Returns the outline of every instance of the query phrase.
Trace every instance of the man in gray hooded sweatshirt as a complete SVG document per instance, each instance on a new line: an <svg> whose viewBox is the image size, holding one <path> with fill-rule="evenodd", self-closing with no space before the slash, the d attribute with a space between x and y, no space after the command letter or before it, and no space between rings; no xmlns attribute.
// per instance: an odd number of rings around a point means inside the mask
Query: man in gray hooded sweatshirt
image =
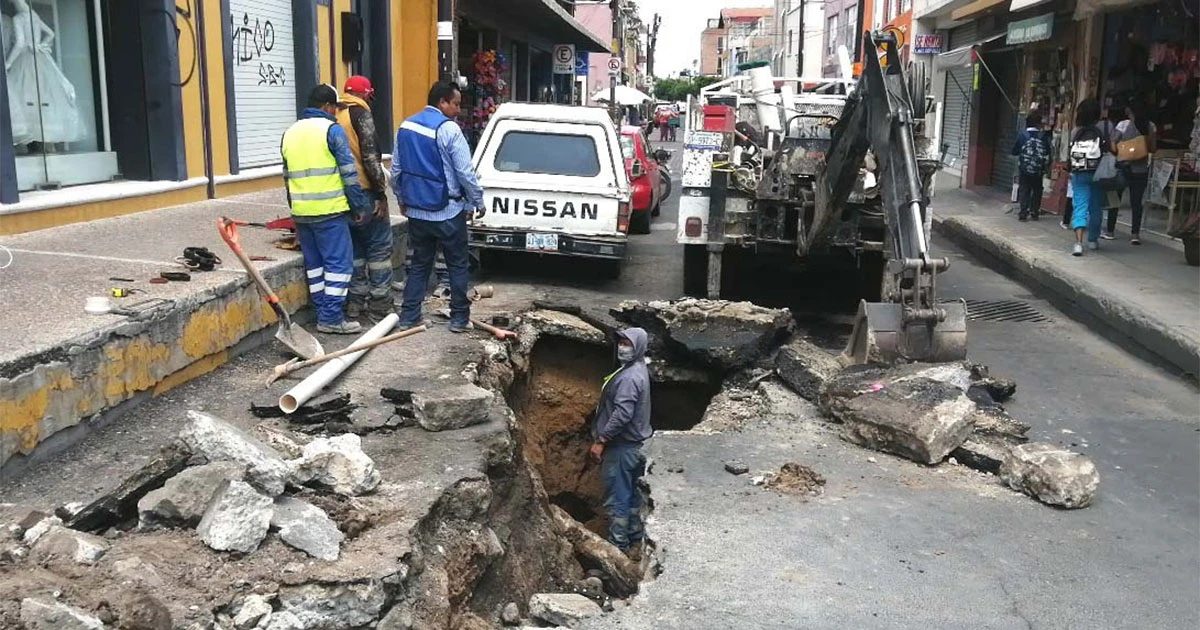
<svg viewBox="0 0 1200 630"><path fill-rule="evenodd" d="M641 500L636 484L645 472L646 459L641 450L643 442L652 436L651 417L650 383L645 358L648 334L641 328L630 328L617 333L617 357L621 366L605 379L592 427L594 443L589 452L594 459L601 462L601 474L605 489L605 503L610 519L609 540L624 552L639 548L645 534L640 516Z"/></svg>

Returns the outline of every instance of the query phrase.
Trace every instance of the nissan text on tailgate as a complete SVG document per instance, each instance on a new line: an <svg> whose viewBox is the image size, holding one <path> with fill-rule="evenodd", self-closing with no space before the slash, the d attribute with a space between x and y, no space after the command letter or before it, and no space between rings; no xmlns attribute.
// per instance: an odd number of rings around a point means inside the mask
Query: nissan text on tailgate
<svg viewBox="0 0 1200 630"><path fill-rule="evenodd" d="M602 259L610 261L605 270L612 276L618 275L625 253L630 211L630 192L617 132L605 109L548 104L509 103L501 105L492 117L472 158L484 195L484 207L469 227L472 247Z"/></svg>

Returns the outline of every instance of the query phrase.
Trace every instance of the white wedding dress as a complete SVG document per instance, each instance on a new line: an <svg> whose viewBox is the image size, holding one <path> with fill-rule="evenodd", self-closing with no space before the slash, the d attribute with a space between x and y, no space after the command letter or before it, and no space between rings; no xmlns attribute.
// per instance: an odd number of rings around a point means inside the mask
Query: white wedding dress
<svg viewBox="0 0 1200 630"><path fill-rule="evenodd" d="M24 2L16 2L17 12L11 19L12 42L5 41L6 52L5 61L14 146L33 142L62 143L75 141L83 135L77 106L74 87L61 71L53 57L51 43L55 33Z"/></svg>

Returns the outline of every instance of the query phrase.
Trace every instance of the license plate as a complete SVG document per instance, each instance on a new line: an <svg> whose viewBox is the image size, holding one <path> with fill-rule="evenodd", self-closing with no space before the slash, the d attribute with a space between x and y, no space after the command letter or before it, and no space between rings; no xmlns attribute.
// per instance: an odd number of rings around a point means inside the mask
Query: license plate
<svg viewBox="0 0 1200 630"><path fill-rule="evenodd" d="M526 233L526 249L530 251L558 251L558 234L548 234Z"/></svg>

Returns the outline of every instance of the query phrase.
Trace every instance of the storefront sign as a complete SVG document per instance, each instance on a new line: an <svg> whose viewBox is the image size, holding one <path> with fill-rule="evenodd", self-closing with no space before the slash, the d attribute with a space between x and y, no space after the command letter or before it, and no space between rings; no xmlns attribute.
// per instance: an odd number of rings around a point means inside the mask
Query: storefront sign
<svg viewBox="0 0 1200 630"><path fill-rule="evenodd" d="M939 34L919 34L914 37L913 52L916 54L940 54L943 49L943 36Z"/></svg>
<svg viewBox="0 0 1200 630"><path fill-rule="evenodd" d="M1054 12L1043 15L1010 23L1007 30L1006 45L1026 44L1050 39L1054 20Z"/></svg>
<svg viewBox="0 0 1200 630"><path fill-rule="evenodd" d="M575 74L575 45L563 44L554 45L553 52L553 74Z"/></svg>

